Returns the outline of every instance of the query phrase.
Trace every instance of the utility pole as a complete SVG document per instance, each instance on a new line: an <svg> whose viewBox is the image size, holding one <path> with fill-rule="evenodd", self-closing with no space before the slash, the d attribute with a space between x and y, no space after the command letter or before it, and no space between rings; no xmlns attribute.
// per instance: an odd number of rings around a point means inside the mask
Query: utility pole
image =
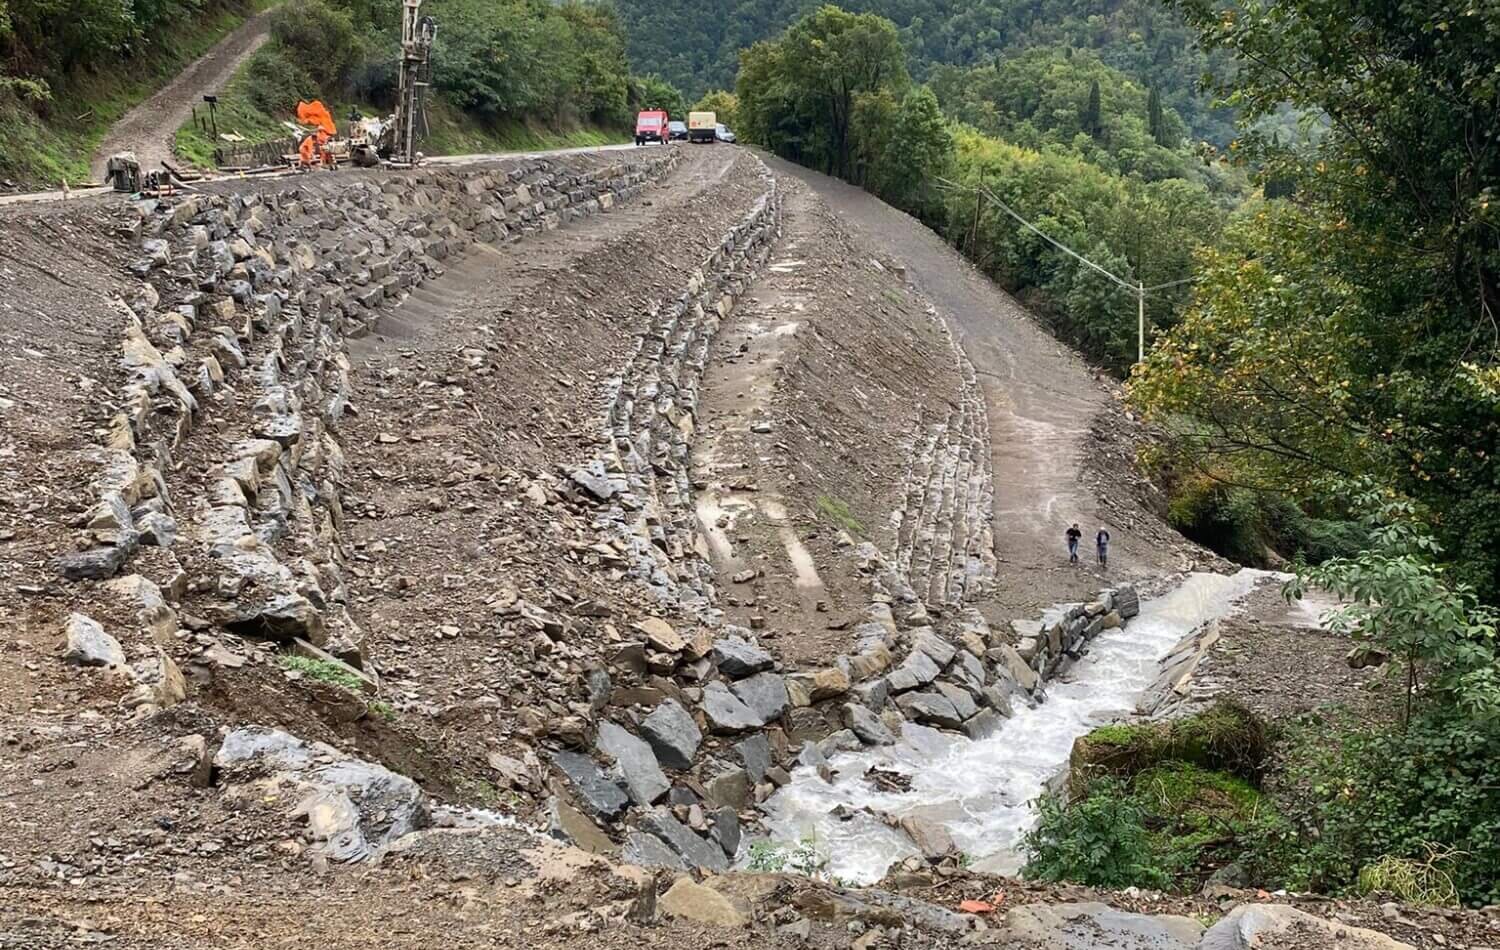
<svg viewBox="0 0 1500 950"><path fill-rule="evenodd" d="M1145 302L1145 289L1143 283L1138 281L1137 289L1138 301L1138 362L1143 363L1144 359Z"/></svg>

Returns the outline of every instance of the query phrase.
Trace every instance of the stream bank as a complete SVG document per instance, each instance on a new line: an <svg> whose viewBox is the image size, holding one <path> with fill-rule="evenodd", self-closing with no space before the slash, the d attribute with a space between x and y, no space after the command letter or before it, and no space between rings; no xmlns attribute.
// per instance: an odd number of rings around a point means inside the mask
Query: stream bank
<svg viewBox="0 0 1500 950"><path fill-rule="evenodd" d="M1168 594L1144 601L1129 626L1106 630L1093 640L1082 657L1045 685L1042 701L1020 707L991 734L972 739L908 721L902 728L899 741L892 745L838 754L829 760L830 771L799 767L789 784L766 802L767 824L779 845L793 848L808 840L826 860L824 870L835 878L860 883L875 883L898 861L943 847L946 838L974 869L1013 874L1021 867L1020 841L1034 821L1032 802L1065 766L1074 741L1099 724L1132 714L1143 691L1158 677L1158 662L1191 632L1232 612L1258 585L1277 576L1264 571L1242 570L1233 576L1195 572Z"/></svg>

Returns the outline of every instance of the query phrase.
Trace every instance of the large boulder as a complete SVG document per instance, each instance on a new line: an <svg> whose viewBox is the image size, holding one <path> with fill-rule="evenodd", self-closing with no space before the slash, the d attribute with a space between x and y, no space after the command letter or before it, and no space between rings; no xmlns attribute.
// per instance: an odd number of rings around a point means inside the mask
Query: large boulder
<svg viewBox="0 0 1500 950"><path fill-rule="evenodd" d="M692 768L694 756L702 739L702 734L693 718L676 700L668 699L659 704L654 711L643 720L640 727L641 734L651 746L661 764L669 768L684 770Z"/></svg>
<svg viewBox="0 0 1500 950"><path fill-rule="evenodd" d="M606 774L589 756L569 751L553 752L553 762L572 784L585 808L597 817L604 820L613 820L629 805L629 798L613 778Z"/></svg>
<svg viewBox="0 0 1500 950"><path fill-rule="evenodd" d="M691 867L699 867L716 871L728 870L728 860L722 848L715 843L701 837L680 822L665 808L658 807L641 818L640 829L653 835L662 841Z"/></svg>
<svg viewBox="0 0 1500 950"><path fill-rule="evenodd" d="M763 719L734 694L721 681L714 681L703 689L702 709L709 722L712 731L721 734L731 734L759 727L763 724Z"/></svg>
<svg viewBox="0 0 1500 950"><path fill-rule="evenodd" d="M772 668L774 661L769 653L757 646L739 637L727 637L713 642L712 653L713 659L720 672L732 678L741 678L750 676Z"/></svg>
<svg viewBox="0 0 1500 950"><path fill-rule="evenodd" d="M914 649L897 669L891 672L886 679L890 692L899 693L925 686L935 680L941 672L941 668L929 655L922 651Z"/></svg>
<svg viewBox="0 0 1500 950"><path fill-rule="evenodd" d="M742 928L749 925L749 918L727 897L715 890L685 877L678 880L658 901L658 910L670 916L713 927L732 928Z"/></svg>
<svg viewBox="0 0 1500 950"><path fill-rule="evenodd" d="M788 691L783 677L775 673L761 672L730 684L728 689L757 715L762 725L777 721L789 704Z"/></svg>
<svg viewBox="0 0 1500 950"><path fill-rule="evenodd" d="M903 693L897 700L898 705L908 717L925 724L952 729L962 729L964 719L949 700L938 692Z"/></svg>
<svg viewBox="0 0 1500 950"><path fill-rule="evenodd" d="M646 867L658 867L679 870L687 870L688 866L684 860L663 841L655 836L638 831L627 832L622 852L623 863Z"/></svg>
<svg viewBox="0 0 1500 950"><path fill-rule="evenodd" d="M835 666L817 671L794 673L785 678L788 695L792 705L799 707L806 707L818 702L845 694L851 685L848 674Z"/></svg>
<svg viewBox="0 0 1500 950"><path fill-rule="evenodd" d="M599 724L597 748L611 758L632 799L639 805L649 806L665 795L670 786L649 744L613 722L606 721Z"/></svg>
<svg viewBox="0 0 1500 950"><path fill-rule="evenodd" d="M1411 945L1377 932L1323 919L1286 905L1243 904L1235 908L1205 933L1197 950L1252 950L1275 947L1325 947L1340 950L1414 950Z"/></svg>
<svg viewBox="0 0 1500 950"><path fill-rule="evenodd" d="M257 785L256 800L283 801L292 804L291 816L303 818L318 850L334 861L353 862L375 857L383 847L432 823L429 804L421 788L411 779L373 763L352 758L323 743L307 742L279 730L247 726L227 733L213 761L226 785Z"/></svg>
<svg viewBox="0 0 1500 950"><path fill-rule="evenodd" d="M1190 918L1177 916L1153 916L1122 911L1097 902L1027 904L1011 910L997 929L996 941L999 946L1023 946L1030 950L1095 950L1104 946L1116 950L1196 950L1203 932L1202 924Z"/></svg>
<svg viewBox="0 0 1500 950"><path fill-rule="evenodd" d="M890 745L895 743L897 737L873 711L858 703L847 703L843 708L843 719L846 726L863 742L870 745Z"/></svg>

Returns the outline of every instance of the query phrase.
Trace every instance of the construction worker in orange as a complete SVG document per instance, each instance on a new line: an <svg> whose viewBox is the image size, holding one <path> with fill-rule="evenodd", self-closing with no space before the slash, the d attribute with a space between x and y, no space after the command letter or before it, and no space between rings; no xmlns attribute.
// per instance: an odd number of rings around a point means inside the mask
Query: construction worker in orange
<svg viewBox="0 0 1500 950"><path fill-rule="evenodd" d="M327 147L330 138L336 134L336 126L330 112L320 100L309 102L297 102L297 121L299 125L314 127L314 131L303 139L299 146L299 164L306 169L318 164L331 168L336 166L335 157Z"/></svg>

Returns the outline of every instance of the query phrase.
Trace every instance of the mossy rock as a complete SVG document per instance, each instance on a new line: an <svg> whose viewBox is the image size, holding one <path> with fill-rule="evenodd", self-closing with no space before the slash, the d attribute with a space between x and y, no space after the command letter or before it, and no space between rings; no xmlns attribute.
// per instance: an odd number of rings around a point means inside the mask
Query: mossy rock
<svg viewBox="0 0 1500 950"><path fill-rule="evenodd" d="M1257 784L1265 771L1270 751L1270 741L1265 723L1244 707L1228 702L1221 702L1199 714L1167 722L1110 725L1098 728L1075 742L1070 758L1071 780L1077 788L1095 774L1109 774L1129 778L1163 763L1177 762L1228 773Z"/></svg>

